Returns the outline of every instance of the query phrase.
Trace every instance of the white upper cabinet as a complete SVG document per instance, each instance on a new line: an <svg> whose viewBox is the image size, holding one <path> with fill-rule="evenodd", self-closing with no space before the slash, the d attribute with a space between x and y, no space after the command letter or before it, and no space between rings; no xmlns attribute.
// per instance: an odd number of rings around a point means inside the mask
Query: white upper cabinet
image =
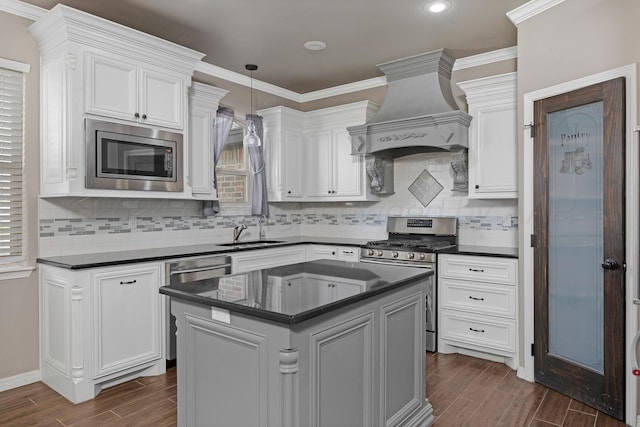
<svg viewBox="0 0 640 427"><path fill-rule="evenodd" d="M93 53L87 53L86 90L86 113L124 120L149 125L158 126L182 130L184 126L184 86L183 78L178 75L141 67L132 62L127 62L121 58L104 56Z"/></svg>
<svg viewBox="0 0 640 427"><path fill-rule="evenodd" d="M466 94L469 114L473 117L469 130L469 197L483 199L518 198L517 171L517 76L515 72L458 83L460 87Z"/></svg>
<svg viewBox="0 0 640 427"><path fill-rule="evenodd" d="M303 131L304 121L304 113L285 107L275 107L258 111L263 118L263 147L267 172L267 188L269 201L300 201L304 194L303 166L304 135Z"/></svg>
<svg viewBox="0 0 640 427"><path fill-rule="evenodd" d="M187 92L195 66L204 55L198 52L66 6L58 4L28 28L38 44L41 57L40 91L41 95L40 133L41 147L41 196L138 197L191 198L191 191L187 184L182 192L85 189L86 164L84 119L90 118L130 125L165 129L186 134L187 112ZM188 156L184 153L182 171L188 171Z"/></svg>
<svg viewBox="0 0 640 427"><path fill-rule="evenodd" d="M270 201L354 201L377 200L376 196L371 194L363 157L351 155L351 140L346 127L364 123L376 113L377 105L365 101L303 113L283 106L257 111L263 117L265 157L269 168L267 185Z"/></svg>
<svg viewBox="0 0 640 427"><path fill-rule="evenodd" d="M346 127L362 124L372 117L377 110L377 106L367 101L363 101L345 105L317 110L306 113L305 122L305 133L306 137L305 152L305 180L306 184L305 201L356 201L377 200L377 197L371 194L363 156L351 156L351 138Z"/></svg>
<svg viewBox="0 0 640 427"><path fill-rule="evenodd" d="M206 200L217 200L217 193L214 187L214 155L213 151L214 137L214 123L220 100L228 91L200 83L194 82L190 88L189 105L189 123L188 142L187 146L190 160L188 180L190 184L193 197Z"/></svg>

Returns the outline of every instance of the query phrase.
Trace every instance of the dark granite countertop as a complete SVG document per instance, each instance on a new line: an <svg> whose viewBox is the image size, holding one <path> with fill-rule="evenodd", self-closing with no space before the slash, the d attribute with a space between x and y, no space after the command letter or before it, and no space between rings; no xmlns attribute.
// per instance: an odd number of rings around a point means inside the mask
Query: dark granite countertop
<svg viewBox="0 0 640 427"><path fill-rule="evenodd" d="M405 285L416 280L425 279L434 273L429 270L410 267L348 262L332 260L320 260L225 276L218 278L161 287L159 292L171 297L261 318L285 324L295 324ZM334 294L330 295L326 290L329 283L333 284Z"/></svg>
<svg viewBox="0 0 640 427"><path fill-rule="evenodd" d="M439 254L455 254L466 255L489 256L509 258L518 258L518 248L504 247L481 246L469 245L458 245L457 247L440 251Z"/></svg>
<svg viewBox="0 0 640 427"><path fill-rule="evenodd" d="M275 248L300 244L320 244L359 247L368 241L363 239L337 238L309 237L301 236L299 237L268 238L267 241L277 241L277 243L271 243L259 246L248 247L220 246L223 242L217 243L183 246L111 252L95 253L46 257L37 258L38 263L69 269L83 269L134 263L158 261L185 257L237 252L255 249ZM239 244L244 243L241 239Z"/></svg>

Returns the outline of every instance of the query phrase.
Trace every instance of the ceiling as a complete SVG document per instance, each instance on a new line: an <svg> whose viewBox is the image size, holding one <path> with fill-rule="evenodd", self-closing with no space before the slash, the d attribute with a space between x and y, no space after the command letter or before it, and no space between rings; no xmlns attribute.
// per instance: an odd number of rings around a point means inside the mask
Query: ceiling
<svg viewBox="0 0 640 427"><path fill-rule="evenodd" d="M245 63L257 64L260 68L253 73L254 78L301 94L381 76L377 64L446 47L456 59L516 45L516 28L505 15L528 0L452 0L452 8L438 15L423 12L424 0L117 0L102 1L90 0L24 0L24 2L47 9L61 3L174 42L206 54L203 61L246 76ZM302 45L309 40L323 40L328 47L322 51L307 51Z"/></svg>

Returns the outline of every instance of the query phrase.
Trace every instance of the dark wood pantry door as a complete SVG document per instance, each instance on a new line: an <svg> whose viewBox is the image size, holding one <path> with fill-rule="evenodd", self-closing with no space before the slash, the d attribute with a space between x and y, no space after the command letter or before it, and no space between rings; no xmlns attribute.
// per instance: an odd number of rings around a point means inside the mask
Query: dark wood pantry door
<svg viewBox="0 0 640 427"><path fill-rule="evenodd" d="M625 379L624 370L624 329L625 315L624 292L625 242L625 80L620 78L535 102L534 153L534 231L535 381L620 419L624 416Z"/></svg>

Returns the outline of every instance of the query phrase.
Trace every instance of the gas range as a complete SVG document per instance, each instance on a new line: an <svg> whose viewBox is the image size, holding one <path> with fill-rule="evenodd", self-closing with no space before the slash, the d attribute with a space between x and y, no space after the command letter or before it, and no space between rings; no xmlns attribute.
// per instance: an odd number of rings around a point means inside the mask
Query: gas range
<svg viewBox="0 0 640 427"><path fill-rule="evenodd" d="M453 217L389 217L387 221L387 230L390 237L386 240L379 240L369 242L361 248L361 260L420 266L432 266L436 261L436 252L457 246L457 218Z"/></svg>
<svg viewBox="0 0 640 427"><path fill-rule="evenodd" d="M388 217L387 224L388 239L369 242L361 247L361 254L360 261L365 262L400 265L429 269L435 273L428 281L425 300L426 320L425 330L426 338L426 349L433 352L437 350L437 312L436 255L439 251L457 246L457 218L453 217Z"/></svg>

